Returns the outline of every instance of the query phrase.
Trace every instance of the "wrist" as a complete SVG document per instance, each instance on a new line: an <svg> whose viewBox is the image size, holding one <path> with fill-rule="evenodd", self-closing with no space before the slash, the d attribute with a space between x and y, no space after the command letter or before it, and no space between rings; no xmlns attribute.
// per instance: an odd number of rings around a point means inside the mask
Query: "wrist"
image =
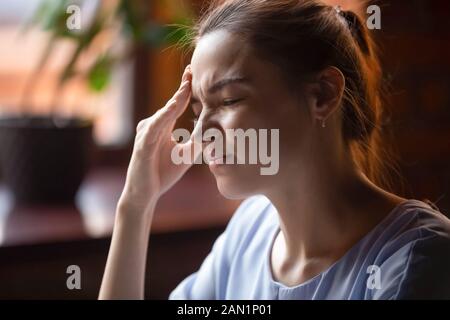
<svg viewBox="0 0 450 320"><path fill-rule="evenodd" d="M118 202L117 206L116 215L116 219L122 222L127 221L128 222L134 221L139 224L151 223L156 205L158 199L151 199L144 204L146 205L141 205L130 199L126 197L121 197Z"/></svg>

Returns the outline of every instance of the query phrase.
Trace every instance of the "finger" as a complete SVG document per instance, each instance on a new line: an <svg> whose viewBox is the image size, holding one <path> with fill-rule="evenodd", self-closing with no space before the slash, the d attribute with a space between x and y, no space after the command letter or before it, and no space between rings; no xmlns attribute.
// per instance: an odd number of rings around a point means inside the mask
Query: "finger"
<svg viewBox="0 0 450 320"><path fill-rule="evenodd" d="M161 130L165 128L171 131L175 124L176 119L185 111L189 103L190 93L191 89L190 85L191 77L190 65L188 65L185 70L182 78L185 79L181 84L180 87L171 99L167 102L165 106L156 111L151 117L155 121L148 121L148 123L140 124L141 128L148 127L150 124L152 127L152 131L157 131Z"/></svg>
<svg viewBox="0 0 450 320"><path fill-rule="evenodd" d="M176 119L182 115L183 113L187 108L188 107L191 94L191 80L186 80L182 85L176 95L174 101L175 99L174 105L171 107L175 110L173 115Z"/></svg>
<svg viewBox="0 0 450 320"><path fill-rule="evenodd" d="M186 80L181 86L178 92L168 102L161 110L159 116L163 122L167 125L174 123L176 119L180 117L187 108L189 101L191 93L191 84L189 80Z"/></svg>
<svg viewBox="0 0 450 320"><path fill-rule="evenodd" d="M185 89L189 84L185 84L182 88L179 94L175 95L173 100L171 99L166 106L158 110L152 117L153 119L147 123L143 125L142 130L144 135L151 133L153 142L162 139L168 133L172 132L175 125L176 120L182 113L181 109L179 109L180 105L184 105L184 111L188 104L188 99L186 96L187 89Z"/></svg>
<svg viewBox="0 0 450 320"><path fill-rule="evenodd" d="M180 94L183 94L183 90L185 89L186 82L189 81L189 83L192 79L192 75L190 65L188 65L185 69L183 73L181 82L179 87L175 93L172 97L161 110L162 111L166 109L170 106L171 106L174 101L178 98Z"/></svg>
<svg viewBox="0 0 450 320"><path fill-rule="evenodd" d="M184 85L186 85L186 81L190 81L192 78L191 69L189 64L185 69L182 76L182 80L179 87L172 98L167 102L165 106L157 110L153 115L148 118L144 119L139 123L137 127L137 131L142 127L144 126L144 121L154 116L158 117L163 111L173 104L175 100L179 97L180 93L182 94L184 89Z"/></svg>
<svg viewBox="0 0 450 320"><path fill-rule="evenodd" d="M191 80L192 76L190 64L188 65L187 65L183 73L182 78L180 83L180 87L183 82L187 80Z"/></svg>

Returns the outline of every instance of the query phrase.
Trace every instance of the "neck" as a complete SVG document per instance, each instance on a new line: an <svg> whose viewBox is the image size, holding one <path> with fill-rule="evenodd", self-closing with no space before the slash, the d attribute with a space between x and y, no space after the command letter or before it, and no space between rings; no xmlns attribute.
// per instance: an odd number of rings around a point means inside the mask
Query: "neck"
<svg viewBox="0 0 450 320"><path fill-rule="evenodd" d="M265 194L271 201L278 211L281 231L284 239L287 256L294 259L298 258L305 259L311 258L339 256L346 251L376 225L392 208L392 202L388 205L386 200L389 194L374 185L354 166L352 162L343 151L340 159L331 165L328 161L334 157L321 157L310 162L310 165L304 165L296 170L289 169L289 178L284 177L282 184L277 184L277 188L269 191Z"/></svg>

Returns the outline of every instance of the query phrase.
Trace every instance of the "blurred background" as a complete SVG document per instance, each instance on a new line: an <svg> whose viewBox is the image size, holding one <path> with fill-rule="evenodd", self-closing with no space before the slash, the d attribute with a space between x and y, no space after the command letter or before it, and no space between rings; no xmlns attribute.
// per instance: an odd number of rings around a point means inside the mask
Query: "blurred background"
<svg viewBox="0 0 450 320"><path fill-rule="evenodd" d="M178 87L181 74L192 53L179 45L188 35L188 29L208 0L91 0L87 1L45 0L1 0L0 5L0 284L0 299L96 299L109 247L116 204L122 190L137 123L165 104ZM372 31L380 44L385 75L389 88L387 107L389 111L389 142L396 154L399 174L394 176L395 191L407 198L427 199L435 203L444 214L450 215L450 37L450 2L446 0L393 0L389 1L329 0L330 4L360 11L364 16L369 3L381 7L381 29ZM197 269L216 238L223 230L239 202L224 199L219 193L207 167L197 164L160 201L156 210L149 249L146 297L165 299L178 282ZM66 285L67 267L78 265L81 271L81 289L69 290ZM180 120L177 126L191 129L192 110L188 110Z"/></svg>

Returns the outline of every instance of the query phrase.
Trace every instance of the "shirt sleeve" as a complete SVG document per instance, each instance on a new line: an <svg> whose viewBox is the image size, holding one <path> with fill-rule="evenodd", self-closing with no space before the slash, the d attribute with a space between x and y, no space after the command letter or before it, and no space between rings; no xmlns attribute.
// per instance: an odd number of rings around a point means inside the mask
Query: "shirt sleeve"
<svg viewBox="0 0 450 320"><path fill-rule="evenodd" d="M169 299L178 300L203 300L224 299L225 295L230 267L233 258L238 248L247 224L247 217L255 213L255 211L260 211L266 204L260 196L253 196L243 201L231 218L225 230L216 240L210 252L202 263L198 271L190 275L181 282L178 285L169 295Z"/></svg>
<svg viewBox="0 0 450 320"><path fill-rule="evenodd" d="M414 241L410 246L404 247L391 257L392 261L388 267L381 268L382 285L380 290L374 296L375 299L392 300L433 299L450 299L450 238L439 236L433 236Z"/></svg>
<svg viewBox="0 0 450 320"><path fill-rule="evenodd" d="M417 242L411 252L410 262L405 271L404 276L396 293L395 299L450 299L450 239L446 237L437 236L427 240Z"/></svg>

